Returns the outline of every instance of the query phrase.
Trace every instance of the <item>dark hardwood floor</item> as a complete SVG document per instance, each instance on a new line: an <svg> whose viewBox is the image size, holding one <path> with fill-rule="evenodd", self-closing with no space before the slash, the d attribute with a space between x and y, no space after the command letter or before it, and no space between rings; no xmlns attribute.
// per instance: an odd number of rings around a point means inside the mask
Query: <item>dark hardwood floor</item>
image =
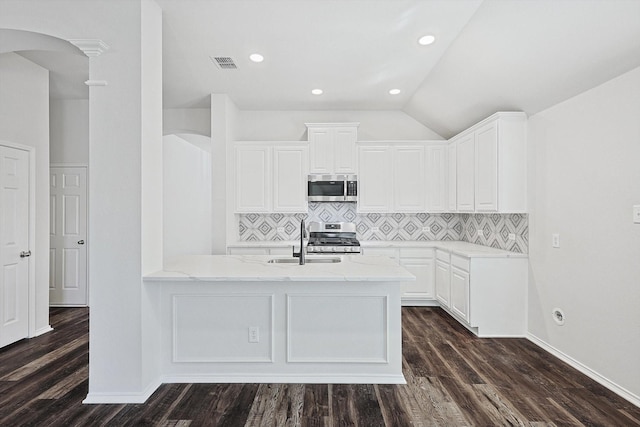
<svg viewBox="0 0 640 427"><path fill-rule="evenodd" d="M528 425L640 426L640 408L634 406L524 339L477 339L439 308L403 308L403 348L406 385L248 384L170 384L161 386L144 405L82 405L88 386L88 310L80 308L51 308L51 321L54 331L36 338L19 342L0 350L0 426L139 426L366 426L483 426Z"/></svg>

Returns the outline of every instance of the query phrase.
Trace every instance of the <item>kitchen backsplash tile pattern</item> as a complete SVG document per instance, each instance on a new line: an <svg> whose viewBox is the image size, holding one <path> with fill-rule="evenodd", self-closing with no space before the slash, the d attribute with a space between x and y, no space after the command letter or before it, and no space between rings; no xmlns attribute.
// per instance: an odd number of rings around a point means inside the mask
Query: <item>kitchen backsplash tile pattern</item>
<svg viewBox="0 0 640 427"><path fill-rule="evenodd" d="M299 225L301 220L331 222L356 222L358 239L365 241L369 240L388 241L403 241L407 240L420 241L440 240L465 241L521 253L528 253L528 217L524 214L455 214L451 213L437 214L420 213L416 214L395 213L391 214L380 214L376 213L358 214L354 203L309 203L309 214L239 214L239 241L272 241L295 240L299 238ZM482 230L482 237L477 231Z"/></svg>
<svg viewBox="0 0 640 427"><path fill-rule="evenodd" d="M520 253L528 253L528 216L525 214L458 214L464 230L460 240L464 241ZM482 229L481 233L477 232Z"/></svg>

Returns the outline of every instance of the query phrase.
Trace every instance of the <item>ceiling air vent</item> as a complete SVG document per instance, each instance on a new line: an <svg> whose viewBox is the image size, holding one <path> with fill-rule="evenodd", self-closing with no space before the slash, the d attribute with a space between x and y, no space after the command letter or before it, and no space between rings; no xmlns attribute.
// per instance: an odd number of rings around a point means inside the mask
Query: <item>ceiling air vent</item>
<svg viewBox="0 0 640 427"><path fill-rule="evenodd" d="M215 64L221 69L237 69L236 65L231 57L210 57Z"/></svg>

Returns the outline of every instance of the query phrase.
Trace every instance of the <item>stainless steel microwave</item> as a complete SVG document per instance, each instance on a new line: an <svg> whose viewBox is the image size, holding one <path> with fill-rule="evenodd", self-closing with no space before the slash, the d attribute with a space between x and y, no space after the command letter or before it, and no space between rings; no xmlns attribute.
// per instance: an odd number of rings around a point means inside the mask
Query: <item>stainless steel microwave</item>
<svg viewBox="0 0 640 427"><path fill-rule="evenodd" d="M319 175L313 174L308 176L308 202L357 202L357 175Z"/></svg>

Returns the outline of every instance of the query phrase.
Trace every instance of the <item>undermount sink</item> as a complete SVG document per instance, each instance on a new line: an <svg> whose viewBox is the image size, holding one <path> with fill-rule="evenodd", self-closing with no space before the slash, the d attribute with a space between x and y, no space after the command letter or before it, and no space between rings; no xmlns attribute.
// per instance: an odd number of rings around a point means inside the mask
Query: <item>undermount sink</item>
<svg viewBox="0 0 640 427"><path fill-rule="evenodd" d="M342 261L341 258L331 257L321 258L307 258L304 263L338 263ZM267 262L272 264L277 263L295 264L299 264L299 258L275 258L267 261Z"/></svg>

